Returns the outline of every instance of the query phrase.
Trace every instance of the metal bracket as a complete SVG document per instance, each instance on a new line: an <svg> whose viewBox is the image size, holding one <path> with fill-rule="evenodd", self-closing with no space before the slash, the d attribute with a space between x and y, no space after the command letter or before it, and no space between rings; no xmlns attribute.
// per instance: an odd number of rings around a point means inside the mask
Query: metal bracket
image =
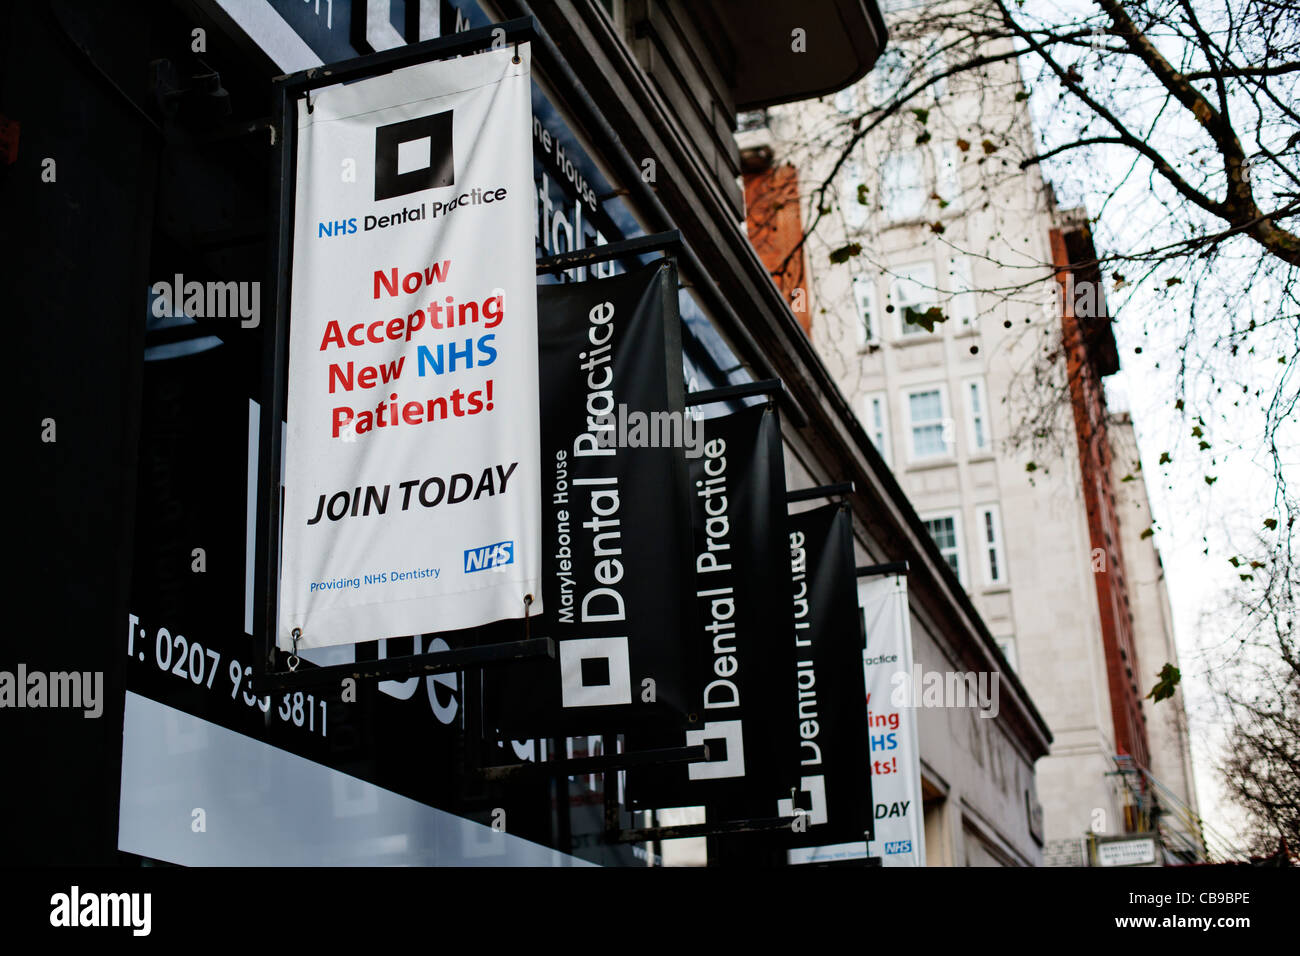
<svg viewBox="0 0 1300 956"><path fill-rule="evenodd" d="M359 662L251 675L252 689L258 694L336 683L349 678L359 681L378 680L445 673L522 660L555 657L555 641L544 637L391 658L369 662Z"/></svg>
<svg viewBox="0 0 1300 956"><path fill-rule="evenodd" d="M895 574L900 574L904 575L908 573L909 567L907 560L873 565L859 566L855 569L855 577L862 577Z"/></svg>
<svg viewBox="0 0 1300 956"><path fill-rule="evenodd" d="M681 246L682 240L678 229L653 234L562 253L536 260L536 274L560 272L621 258L656 252L671 253Z"/></svg>
<svg viewBox="0 0 1300 956"><path fill-rule="evenodd" d="M612 753L580 758L483 767L477 771L487 781L502 781L537 776L563 777L612 772L630 768L704 762L710 759L707 745L690 746L633 752Z"/></svg>
<svg viewBox="0 0 1300 956"><path fill-rule="evenodd" d="M727 402L760 395L766 395L779 403L789 421L798 428L806 427L807 419L780 379L772 378L693 392L688 392L685 397L686 407L706 405L718 402Z"/></svg>
<svg viewBox="0 0 1300 956"><path fill-rule="evenodd" d="M784 393L784 385L780 379L767 379L687 393L684 401L687 406L707 405L717 402L730 401L760 395L780 395Z"/></svg>
<svg viewBox="0 0 1300 956"><path fill-rule="evenodd" d="M788 504L821 498L828 498L840 495L852 494L855 489L854 483L850 481L788 492L786 498Z"/></svg>
<svg viewBox="0 0 1300 956"><path fill-rule="evenodd" d="M466 55L489 47L498 40L516 44L533 40L537 35L536 20L529 16L369 54L275 78L275 82L297 95L314 89L387 73L412 65Z"/></svg>
<svg viewBox="0 0 1300 956"><path fill-rule="evenodd" d="M676 839L777 831L789 827L794 817L767 818L674 826L605 830L604 839L612 843L636 843Z"/></svg>

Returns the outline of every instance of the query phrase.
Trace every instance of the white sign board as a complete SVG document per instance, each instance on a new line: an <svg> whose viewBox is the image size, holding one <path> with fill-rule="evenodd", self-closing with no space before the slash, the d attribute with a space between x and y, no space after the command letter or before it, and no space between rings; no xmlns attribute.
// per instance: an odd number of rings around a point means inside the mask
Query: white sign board
<svg viewBox="0 0 1300 956"><path fill-rule="evenodd" d="M1150 865L1156 862L1155 840L1149 837L1136 839L1108 842L1100 842L1096 845L1098 864L1104 867Z"/></svg>
<svg viewBox="0 0 1300 956"><path fill-rule="evenodd" d="M865 617L867 640L864 653L865 683L867 694L867 730L870 741L872 794L875 838L868 846L869 855L879 857L884 867L925 866L924 832L918 737L914 704L906 693L912 673L913 658L906 576L890 575L859 579L859 601Z"/></svg>
<svg viewBox="0 0 1300 956"><path fill-rule="evenodd" d="M297 628L302 649L463 628L524 615L524 594L540 597L540 456L529 45L510 46L475 55L403 68L384 75L314 91L298 104L295 224L292 269L283 550L278 645L287 649Z"/></svg>

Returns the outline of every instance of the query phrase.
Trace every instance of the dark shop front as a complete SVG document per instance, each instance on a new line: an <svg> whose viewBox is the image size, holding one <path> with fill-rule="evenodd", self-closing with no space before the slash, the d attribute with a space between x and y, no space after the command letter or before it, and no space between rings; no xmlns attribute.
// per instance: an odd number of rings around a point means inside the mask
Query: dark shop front
<svg viewBox="0 0 1300 956"><path fill-rule="evenodd" d="M7 163L0 168L9 309L23 422L41 426L35 466L14 505L24 558L13 600L21 610L0 669L87 676L99 712L38 704L5 712L8 759L40 782L5 795L18 860L67 863L517 865L657 865L665 838L706 835L710 863L784 863L790 850L871 839L866 723L832 716L860 709L862 636L853 583L854 564L909 560L916 594L949 629L978 634L980 624L746 238L735 126L738 112L830 94L866 74L886 41L874 3L831 0L806 4L632 0L473 3L432 0L52 0L6 8L8 58L0 99ZM326 90L409 66L526 47L531 58L531 140L541 409L541 612L479 625L297 650L275 640L286 458L283 428L294 174L293 118ZM466 189L453 210L409 194L374 222L321 219L313 233L419 230L504 200L507 193ZM631 413L613 420L614 440L589 457L572 454L600 384L616 407L678 415L675 448L645 442ZM563 625L568 600L594 620L626 605L628 653L582 660L571 687L564 642L616 640ZM379 425L410 428L462 409L448 402L384 406ZM608 302L620 318L607 379L589 356ZM316 521L367 514L373 499L358 488L355 498L320 498ZM610 482L592 463L619 467L620 498L590 492L591 530L583 532L578 490ZM655 811L687 804L707 808L707 823L672 830ZM412 335L404 325L354 333L340 320L338 345ZM465 557L489 574L517 555L500 547ZM467 318L491 330L492 298L482 295ZM474 479L480 496L501 486L505 471ZM827 641L798 643L805 616ZM568 594L567 574L602 584ZM342 80L317 68L359 62ZM432 493L432 485L406 489L408 505ZM580 716L592 704L608 705L600 720ZM602 692L625 679L631 696Z"/></svg>

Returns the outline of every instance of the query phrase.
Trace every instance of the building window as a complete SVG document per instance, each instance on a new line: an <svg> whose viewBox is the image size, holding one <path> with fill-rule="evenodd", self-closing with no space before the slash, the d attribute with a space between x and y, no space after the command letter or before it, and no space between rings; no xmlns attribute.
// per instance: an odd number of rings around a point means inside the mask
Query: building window
<svg viewBox="0 0 1300 956"><path fill-rule="evenodd" d="M947 58L943 52L938 49L940 41L936 39L931 41L927 44L923 54L927 78L933 81L928 93L937 101L947 93L948 85L948 77L943 75L947 72L949 66Z"/></svg>
<svg viewBox="0 0 1300 956"><path fill-rule="evenodd" d="M860 164L856 162L846 163L843 178L844 185L842 206L846 225L852 228L860 227L866 222L868 207L863 200L865 196L865 183Z"/></svg>
<svg viewBox="0 0 1300 956"><path fill-rule="evenodd" d="M1016 643L1014 637L1009 636L1007 637L995 638L995 642L1005 658L1013 670L1018 670L1018 664L1016 652Z"/></svg>
<svg viewBox="0 0 1300 956"><path fill-rule="evenodd" d="M841 114L850 114L856 111L857 105L857 87L854 85L838 91L834 96L833 101L834 108Z"/></svg>
<svg viewBox="0 0 1300 956"><path fill-rule="evenodd" d="M968 416L968 434L972 453L987 452L991 444L989 429L987 406L984 383L981 379L968 379L963 383L966 396Z"/></svg>
<svg viewBox="0 0 1300 956"><path fill-rule="evenodd" d="M949 79L944 75L949 68L948 59L939 47L940 40L932 40L923 48L915 42L891 46L880 56L871 72L869 83L872 106L879 107L887 105L905 90L915 91L936 101L947 93ZM926 0L901 0L909 6L921 6Z"/></svg>
<svg viewBox="0 0 1300 956"><path fill-rule="evenodd" d="M899 47L889 47L880 55L871 72L869 80L872 104L878 107L886 104L902 91L908 79L909 69L905 55Z"/></svg>
<svg viewBox="0 0 1300 956"><path fill-rule="evenodd" d="M625 34L626 17L625 0L600 0L599 4L605 11L620 34Z"/></svg>
<svg viewBox="0 0 1300 956"><path fill-rule="evenodd" d="M856 311L855 329L858 345L866 345L877 341L876 317L876 283L873 277L855 276L853 280L853 288Z"/></svg>
<svg viewBox="0 0 1300 956"><path fill-rule="evenodd" d="M989 505L977 509L977 526L986 584L992 586L1005 584L1007 576L999 510L996 505Z"/></svg>
<svg viewBox="0 0 1300 956"><path fill-rule="evenodd" d="M912 461L921 461L951 455L949 418L946 406L946 397L941 386L912 390L905 393L905 405L908 415L908 427Z"/></svg>
<svg viewBox="0 0 1300 956"><path fill-rule="evenodd" d="M958 328L971 328L975 324L977 313L971 262L967 256L955 256L949 259L951 294L948 307L949 317L956 322Z"/></svg>
<svg viewBox="0 0 1300 956"><path fill-rule="evenodd" d="M912 220L921 217L924 211L927 195L924 166L920 150L910 149L891 153L884 158L881 168L881 187L882 207L887 218L892 221Z"/></svg>
<svg viewBox="0 0 1300 956"><path fill-rule="evenodd" d="M960 167L960 155L954 142L936 143L933 150L935 169L935 193L939 198L940 209L951 209L959 207L961 198Z"/></svg>
<svg viewBox="0 0 1300 956"><path fill-rule="evenodd" d="M736 131L739 133L768 128L769 124L769 115L767 109L741 112L737 114L737 126Z"/></svg>
<svg viewBox="0 0 1300 956"><path fill-rule="evenodd" d="M959 579L963 581L960 554L960 533L958 515L950 513L931 516L923 519L923 524L945 560Z"/></svg>
<svg viewBox="0 0 1300 956"><path fill-rule="evenodd" d="M890 452L888 413L885 392L876 392L866 395L864 401L866 430L869 437L885 461L889 463L891 457Z"/></svg>
<svg viewBox="0 0 1300 956"><path fill-rule="evenodd" d="M891 285L891 301L898 316L901 335L907 336L926 332L925 327L915 320L936 305L935 284L935 270L931 263L923 262L900 266L893 270L894 276Z"/></svg>

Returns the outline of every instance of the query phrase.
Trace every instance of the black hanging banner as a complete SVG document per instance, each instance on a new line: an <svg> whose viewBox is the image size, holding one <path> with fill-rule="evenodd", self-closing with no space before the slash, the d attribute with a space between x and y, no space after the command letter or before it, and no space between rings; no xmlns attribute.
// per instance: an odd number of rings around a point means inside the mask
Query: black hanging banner
<svg viewBox="0 0 1300 956"><path fill-rule="evenodd" d="M529 737L618 732L637 726L678 727L687 723L684 640L694 612L687 600L693 585L687 469L684 448L689 424L685 410L675 263L664 258L622 276L538 287L543 497L543 615L532 622L531 635L555 638L558 660L518 663L488 675L488 722L495 731Z"/></svg>
<svg viewBox="0 0 1300 956"><path fill-rule="evenodd" d="M780 704L790 698L792 608L789 596L784 463L779 417L774 404L768 403L703 422L702 455L690 461L693 517L696 626L686 637L691 726L684 733L629 735L629 750L707 744L710 761L628 773L628 798L634 808L705 805L711 822L775 817L775 800L798 782L791 764L779 758L797 749L797 729Z"/></svg>
<svg viewBox="0 0 1300 956"><path fill-rule="evenodd" d="M863 843L872 836L872 806L867 726L862 716L865 708L864 645L860 629L850 515L846 507L837 503L788 517L790 572L794 603L793 672L788 675L792 703L787 716L799 735L797 750L792 756L799 778L797 793L778 802L779 815L786 816L797 810L808 811L781 837L792 850L790 862L803 862L820 857L804 849Z"/></svg>

